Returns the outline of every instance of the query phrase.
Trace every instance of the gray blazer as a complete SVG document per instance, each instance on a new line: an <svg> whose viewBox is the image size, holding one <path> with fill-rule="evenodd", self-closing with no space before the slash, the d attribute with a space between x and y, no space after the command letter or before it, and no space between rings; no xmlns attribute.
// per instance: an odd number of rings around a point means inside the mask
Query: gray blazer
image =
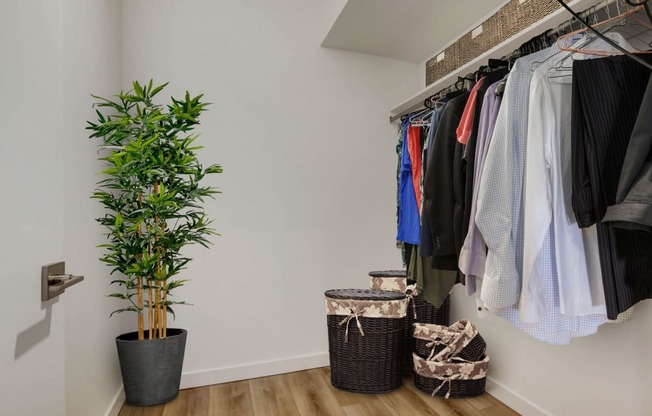
<svg viewBox="0 0 652 416"><path fill-rule="evenodd" d="M623 228L648 232L652 232L652 76L646 89L627 150L619 181L615 205L609 207L602 222L614 222L615 227Z"/></svg>

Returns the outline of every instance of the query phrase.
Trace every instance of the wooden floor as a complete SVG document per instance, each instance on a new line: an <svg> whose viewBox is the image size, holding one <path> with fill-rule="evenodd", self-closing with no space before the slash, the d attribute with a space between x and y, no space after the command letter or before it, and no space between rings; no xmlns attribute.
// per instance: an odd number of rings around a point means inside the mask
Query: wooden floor
<svg viewBox="0 0 652 416"><path fill-rule="evenodd" d="M415 388L410 378L406 377L402 387L395 391L380 395L371 395L347 393L333 388L330 383L330 371L328 367L317 369L185 390L181 391L178 398L166 404L152 407L133 407L125 404L118 416L318 416L501 416L518 416L520 415L500 402L489 394L470 399L445 400L431 397Z"/></svg>

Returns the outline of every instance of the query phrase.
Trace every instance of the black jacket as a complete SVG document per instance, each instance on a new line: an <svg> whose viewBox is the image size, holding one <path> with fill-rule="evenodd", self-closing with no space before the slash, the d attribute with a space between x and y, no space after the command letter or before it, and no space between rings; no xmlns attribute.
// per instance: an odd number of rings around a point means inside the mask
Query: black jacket
<svg viewBox="0 0 652 416"><path fill-rule="evenodd" d="M423 215L427 215L433 243L432 267L441 270L457 270L458 259L455 241L455 202L453 181L455 177L454 163L457 140L456 131L469 96L468 92L448 101L441 118L427 164L424 182L424 204Z"/></svg>

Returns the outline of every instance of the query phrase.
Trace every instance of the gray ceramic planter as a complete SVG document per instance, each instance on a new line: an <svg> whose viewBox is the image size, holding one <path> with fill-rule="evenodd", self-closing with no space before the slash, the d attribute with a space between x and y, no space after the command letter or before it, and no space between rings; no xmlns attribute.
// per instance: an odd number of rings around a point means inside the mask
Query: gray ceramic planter
<svg viewBox="0 0 652 416"><path fill-rule="evenodd" d="M182 329L167 329L167 338L138 341L136 332L124 334L117 337L116 341L127 404L138 406L149 406L164 403L174 399L178 395L184 355L187 331Z"/></svg>

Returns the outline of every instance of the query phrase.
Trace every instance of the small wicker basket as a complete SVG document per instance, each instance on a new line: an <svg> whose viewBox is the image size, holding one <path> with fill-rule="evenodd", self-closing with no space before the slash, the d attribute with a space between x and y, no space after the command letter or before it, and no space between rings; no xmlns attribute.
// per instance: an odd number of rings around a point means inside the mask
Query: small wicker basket
<svg viewBox="0 0 652 416"><path fill-rule="evenodd" d="M454 357L469 361L479 361L484 357L486 350L486 343L471 322L464 320L460 320L449 326L445 326L419 323L415 323L413 333L416 341L415 350L416 354L425 359L430 359L440 361L445 361Z"/></svg>
<svg viewBox="0 0 652 416"><path fill-rule="evenodd" d="M453 360L448 362L442 362L423 359L414 353L414 383L417 388L433 396L448 398L465 398L477 396L484 393L486 384L486 377L489 361L489 357L485 356L481 361L471 362Z"/></svg>

